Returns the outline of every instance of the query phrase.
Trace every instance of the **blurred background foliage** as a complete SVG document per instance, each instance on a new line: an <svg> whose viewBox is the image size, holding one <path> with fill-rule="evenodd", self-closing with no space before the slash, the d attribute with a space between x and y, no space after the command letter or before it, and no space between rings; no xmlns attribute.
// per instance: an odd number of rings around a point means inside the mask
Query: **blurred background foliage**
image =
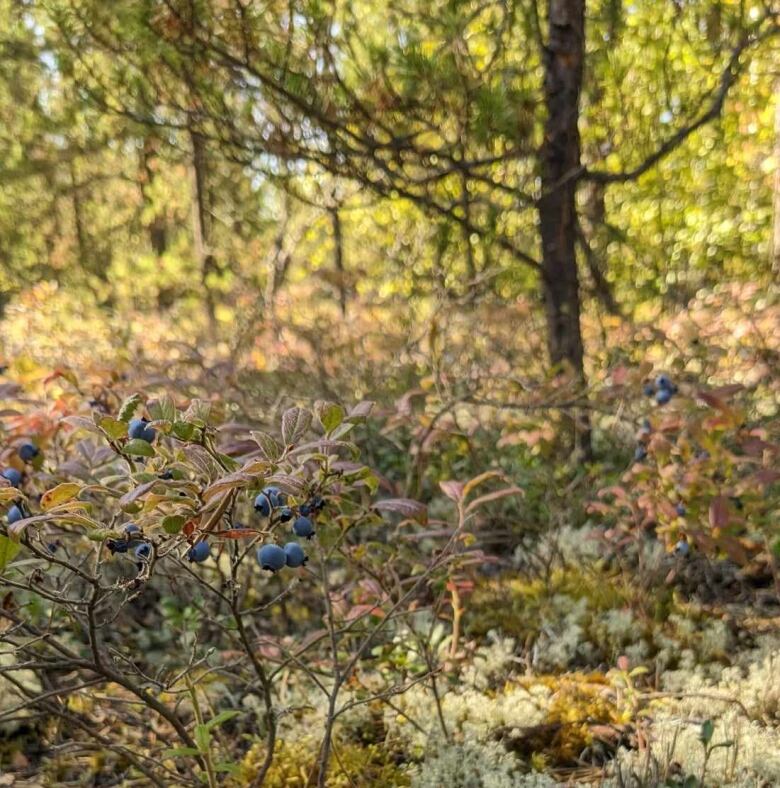
<svg viewBox="0 0 780 788"><path fill-rule="evenodd" d="M0 200L0 308L10 324L23 318L21 311L43 298L49 314L78 314L96 338L114 333L113 317L121 317L131 335L147 336L143 315L154 315L170 338L251 344L251 334L275 318L304 326L373 310L391 325L422 327L445 304L460 312L481 303L537 300L538 280L503 244L506 239L533 257L538 253L536 218L528 203L539 191L539 170L531 151L540 145L544 112L541 54L534 28L533 3L345 3L247 6L242 27L237 20L238 3L3 1L0 71ZM698 292L726 280L768 283L773 275L774 101L776 47L756 46L728 93L720 118L690 135L639 180L615 184L582 183L576 199L591 253L580 253L582 287L594 307L619 304L624 316L647 317L684 306ZM584 165L611 171L631 170L698 114L714 90L733 43L766 11L761 2L604 2L587 8L587 55L580 120ZM354 162L331 161L326 137L296 106L341 117L348 135L356 104L379 147L383 128L399 139L413 135L420 149L371 156L359 150ZM238 46L249 35L257 75L207 50ZM472 172L447 167L427 150L445 149L453 160L498 159ZM267 65L286 93L289 108L261 83ZM321 57L337 58L343 88ZM187 20L204 34L186 31ZM467 215L471 231L458 222Z"/></svg>

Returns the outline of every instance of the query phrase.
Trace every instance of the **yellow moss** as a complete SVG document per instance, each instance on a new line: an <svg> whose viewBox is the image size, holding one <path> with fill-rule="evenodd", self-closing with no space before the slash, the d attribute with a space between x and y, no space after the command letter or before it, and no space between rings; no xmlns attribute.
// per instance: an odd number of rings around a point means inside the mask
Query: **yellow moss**
<svg viewBox="0 0 780 788"><path fill-rule="evenodd" d="M519 678L516 683L529 689L534 686L544 686L551 691L544 719L536 728L534 737L539 739L539 744L544 744L544 754L536 750L530 759L533 766L534 760L562 764L574 762L583 750L594 742L593 726L617 725L627 721L625 715L617 705L615 692L607 676L599 672L588 673L574 672L564 675L545 675Z"/></svg>
<svg viewBox="0 0 780 788"><path fill-rule="evenodd" d="M410 779L391 759L391 751L379 744L360 745L350 742L335 742L331 756L327 783L330 788L349 788L356 784L369 788L385 788L389 786L410 786ZM316 782L316 765L320 742L316 737L303 736L293 741L277 740L272 764L264 783L265 788L305 788L313 771ZM265 745L258 741L243 758L235 786L249 784L257 774L265 758Z"/></svg>

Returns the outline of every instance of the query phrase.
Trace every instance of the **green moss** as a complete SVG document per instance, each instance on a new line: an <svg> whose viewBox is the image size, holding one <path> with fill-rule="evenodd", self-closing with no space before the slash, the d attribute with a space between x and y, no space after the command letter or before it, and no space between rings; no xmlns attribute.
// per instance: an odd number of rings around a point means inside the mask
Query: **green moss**
<svg viewBox="0 0 780 788"><path fill-rule="evenodd" d="M574 600L586 599L588 611L597 612L624 607L629 601L629 594L606 575L571 567L555 571L546 579L526 579L502 577L484 581L477 586L469 602L465 618L467 632L472 636L483 636L494 629L525 642L532 641L539 633L543 620L555 612L552 601L556 596L566 596Z"/></svg>

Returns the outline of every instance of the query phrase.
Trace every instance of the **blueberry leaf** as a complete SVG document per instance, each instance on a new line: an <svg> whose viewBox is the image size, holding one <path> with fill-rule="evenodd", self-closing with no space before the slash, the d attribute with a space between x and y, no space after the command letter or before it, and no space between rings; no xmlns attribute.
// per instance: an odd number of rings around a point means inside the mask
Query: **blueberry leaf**
<svg viewBox="0 0 780 788"><path fill-rule="evenodd" d="M296 407L288 409L283 415L282 420L282 436L286 445L291 445L304 435L311 425L312 417L312 413L308 410Z"/></svg>
<svg viewBox="0 0 780 788"><path fill-rule="evenodd" d="M6 567L14 558L21 548L21 545L4 535L0 535L0 572L4 571Z"/></svg>
<svg viewBox="0 0 780 788"><path fill-rule="evenodd" d="M154 448L147 442L141 439L132 439L124 446L123 451L125 454L132 455L150 457L154 456L155 454Z"/></svg>
<svg viewBox="0 0 780 788"><path fill-rule="evenodd" d="M129 422L134 415L138 407L142 401L142 396L138 393L134 393L125 399L120 408L118 416L119 420L125 422Z"/></svg>
<svg viewBox="0 0 780 788"><path fill-rule="evenodd" d="M314 408L318 418L324 429L328 434L341 424L346 415L344 409L336 403L323 401L316 401Z"/></svg>
<svg viewBox="0 0 780 788"><path fill-rule="evenodd" d="M76 497L81 490L81 485L74 483L62 483L42 495L40 504L43 511L48 511Z"/></svg>
<svg viewBox="0 0 780 788"><path fill-rule="evenodd" d="M256 442L265 458L272 461L279 459L284 451L275 438L268 433L263 431L252 431L250 434L252 439Z"/></svg>

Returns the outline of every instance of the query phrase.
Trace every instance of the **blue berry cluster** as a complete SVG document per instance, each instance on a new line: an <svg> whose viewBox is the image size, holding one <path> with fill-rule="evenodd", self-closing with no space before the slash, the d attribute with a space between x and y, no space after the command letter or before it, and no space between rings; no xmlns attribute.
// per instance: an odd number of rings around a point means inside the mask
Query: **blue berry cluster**
<svg viewBox="0 0 780 788"><path fill-rule="evenodd" d="M130 421L128 427L128 435L130 439L137 439L148 443L152 443L156 436L156 431L149 424L148 420L144 418L135 418Z"/></svg>
<svg viewBox="0 0 780 788"><path fill-rule="evenodd" d="M648 381L644 386L643 391L646 396L655 398L656 403L660 406L667 404L678 391L677 385L673 383L669 376L665 374L661 374L653 381Z"/></svg>
<svg viewBox="0 0 780 788"><path fill-rule="evenodd" d="M254 508L262 517L270 517L278 511L278 522L287 522L294 519L292 529L294 535L303 539L312 539L316 533L312 517L324 508L325 502L321 496L316 496L297 507L297 514L287 503L287 496L276 487L266 487L255 497ZM261 546L256 553L257 561L264 570L276 572L285 567L296 568L305 565L308 559L302 547L296 542L288 542L283 548L278 545L270 543Z"/></svg>

